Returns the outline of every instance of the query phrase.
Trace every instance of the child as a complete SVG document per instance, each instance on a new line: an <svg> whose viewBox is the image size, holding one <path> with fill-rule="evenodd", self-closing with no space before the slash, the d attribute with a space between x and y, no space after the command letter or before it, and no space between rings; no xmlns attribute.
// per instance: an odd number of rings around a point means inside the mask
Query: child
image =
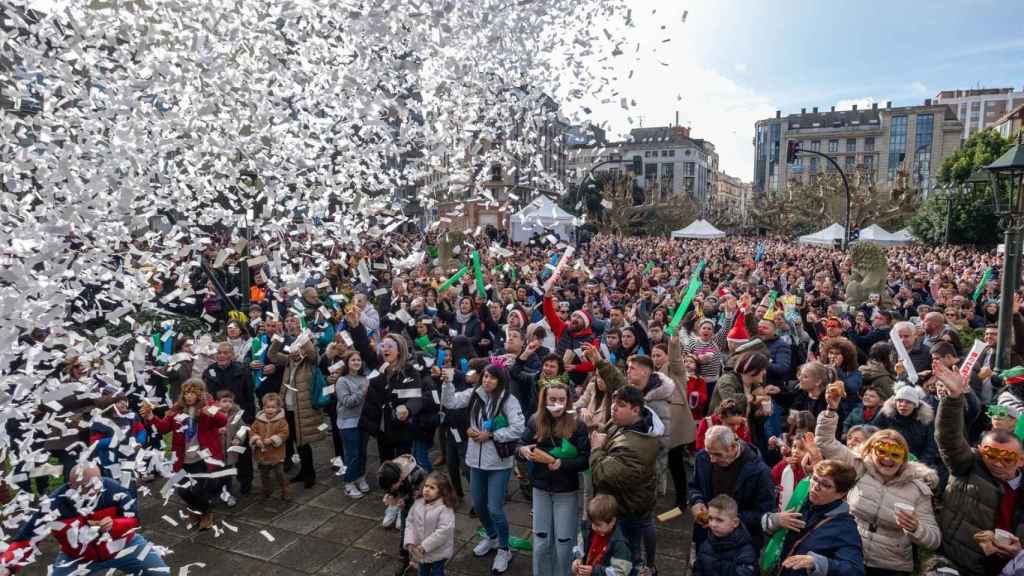
<svg viewBox="0 0 1024 576"><path fill-rule="evenodd" d="M700 546L696 560L694 574L705 576L752 576L756 573L757 555L754 550L750 534L738 518L738 505L733 498L725 494L719 494L708 503L709 518L708 522L709 536Z"/></svg>
<svg viewBox="0 0 1024 576"><path fill-rule="evenodd" d="M364 364L358 351L350 351L343 357L345 364L340 376L336 383L337 413L337 425L340 431L344 447L345 470L344 475L344 490L347 496L357 499L369 492L369 486L365 478L367 439L367 432L359 428L359 421L362 408L368 389L368 380L365 374Z"/></svg>
<svg viewBox="0 0 1024 576"><path fill-rule="evenodd" d="M592 575L597 576L626 576L632 572L632 553L617 521L618 507L616 499L608 494L598 494L589 501L587 511L589 519L582 522L577 546L574 550L575 559L572 565L572 576Z"/></svg>
<svg viewBox="0 0 1024 576"><path fill-rule="evenodd" d="M267 393L262 400L263 410L257 414L256 419L252 426L249 442L253 449L256 462L259 468L264 498L270 498L272 491L271 475L280 488L281 500L287 499L288 483L283 470L283 464L285 457L285 445L289 432L288 425L282 408L282 399L278 393Z"/></svg>
<svg viewBox="0 0 1024 576"><path fill-rule="evenodd" d="M243 426L242 411L234 402L235 398L234 393L229 390L221 390L216 395L219 407L227 419L227 425L220 430L222 446L225 457L225 467L235 467L239 457L239 451L231 449L242 445L246 432ZM230 509L237 505L237 501L231 490L231 475L222 481L220 497Z"/></svg>
<svg viewBox="0 0 1024 576"><path fill-rule="evenodd" d="M434 472L429 474L423 484L421 498L417 499L409 512L403 541L406 550L419 565L419 576L444 576L446 563L454 554L454 528L455 520L454 509L456 502L454 490L447 476L441 473Z"/></svg>
<svg viewBox="0 0 1024 576"><path fill-rule="evenodd" d="M687 388L687 395L688 403L692 413L694 421L699 421L704 418L709 399L708 389L706 382L699 374L697 357L692 354L687 354L685 358L685 363L688 375Z"/></svg>
<svg viewBox="0 0 1024 576"><path fill-rule="evenodd" d="M172 448L174 455L174 472L184 471L188 474L205 474L217 471L224 458L219 432L227 423L227 419L218 406L207 393L204 381L199 378L191 378L182 385L181 397L160 419L155 416L151 405L145 402L139 410L146 421L153 425L160 434L172 433ZM189 478L190 485L180 484L178 494L186 504L192 521L198 520L199 530L210 530L214 521L210 501L211 491L215 489L216 481L201 477L196 479Z"/></svg>
<svg viewBox="0 0 1024 576"><path fill-rule="evenodd" d="M401 512L395 523L395 527L400 531L405 527L408 514L416 498L420 497L420 490L426 474L417 464L413 456L408 454L404 454L382 464L378 472L378 484L385 492L383 501L386 506L398 508ZM400 539L400 556L407 565L409 560L409 553Z"/></svg>
<svg viewBox="0 0 1024 576"><path fill-rule="evenodd" d="M147 430L135 413L130 411L127 398L123 391L119 390L113 393L114 403L91 420L90 433L90 443L96 446L95 452L101 466L101 474L106 477L122 481L121 460L132 460L139 446L145 446L147 441ZM130 482L121 482L127 486Z"/></svg>

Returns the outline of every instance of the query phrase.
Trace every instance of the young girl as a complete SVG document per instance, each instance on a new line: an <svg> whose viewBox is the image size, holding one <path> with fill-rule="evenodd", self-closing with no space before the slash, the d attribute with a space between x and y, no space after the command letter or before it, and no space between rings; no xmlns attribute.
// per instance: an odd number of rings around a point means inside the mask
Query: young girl
<svg viewBox="0 0 1024 576"><path fill-rule="evenodd" d="M271 474L280 489L281 499L287 499L287 491L288 483L284 475L283 464L285 457L285 443L288 437L289 431L282 407L282 398L276 393L268 393L262 398L263 410L257 414L249 439L260 473L264 498L270 498L273 489Z"/></svg>
<svg viewBox="0 0 1024 576"><path fill-rule="evenodd" d="M740 405L735 399L730 398L722 402L711 416L703 418L698 424L695 440L695 449L699 451L705 448L705 434L710 427L716 425L725 425L732 429L738 438L749 443L751 439L751 434L747 422L745 407Z"/></svg>
<svg viewBox="0 0 1024 576"><path fill-rule="evenodd" d="M337 425L341 433L344 448L343 452L345 460L344 488L346 495L354 499L360 498L370 490L365 477L367 433L359 427L359 420L368 388L368 380L366 376L362 359L358 352L351 351L344 356L345 367L336 384L337 408Z"/></svg>
<svg viewBox="0 0 1024 576"><path fill-rule="evenodd" d="M172 433L172 447L174 454L174 472L183 470L188 474L203 474L216 471L219 466L211 461L224 462L224 454L219 431L227 424L227 417L207 393L203 379L193 378L183 384L180 399L168 410L163 418L156 418L150 405L144 402L140 410L143 418L153 425L160 434ZM186 488L179 488L178 494L185 502L193 521L198 519L200 531L212 528L213 520L210 499L218 484L216 479L190 479L191 484ZM201 454L208 451L210 463Z"/></svg>
<svg viewBox="0 0 1024 576"><path fill-rule="evenodd" d="M409 512L403 542L411 557L419 563L419 576L444 576L446 562L452 557L454 550L454 535L456 498L452 485L447 476L438 472L431 472L423 483L421 498L417 499Z"/></svg>
<svg viewBox="0 0 1024 576"><path fill-rule="evenodd" d="M700 375L698 368L698 361L696 356L692 354L685 355L685 362L688 376L687 387L687 398L694 420L697 421L704 418L709 398L708 391L708 386L706 382Z"/></svg>
<svg viewBox="0 0 1024 576"><path fill-rule="evenodd" d="M523 439L525 445L519 448L519 456L528 462L532 487L533 530L532 573L536 576L552 576L568 574L573 560L572 549L577 526L579 473L589 468L589 439L586 425L566 410L569 399L569 389L566 383L549 384L541 390L536 412L529 420Z"/></svg>

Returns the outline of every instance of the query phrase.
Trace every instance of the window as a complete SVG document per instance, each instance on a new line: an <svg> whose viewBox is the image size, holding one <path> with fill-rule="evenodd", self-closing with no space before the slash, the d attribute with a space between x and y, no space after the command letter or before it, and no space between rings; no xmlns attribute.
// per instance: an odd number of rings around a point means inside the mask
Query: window
<svg viewBox="0 0 1024 576"><path fill-rule="evenodd" d="M864 141L864 152L873 152L875 147L875 137L866 137Z"/></svg>
<svg viewBox="0 0 1024 576"><path fill-rule="evenodd" d="M674 164L669 162L661 164L660 194L661 198L664 199L672 195L674 190Z"/></svg>
<svg viewBox="0 0 1024 576"><path fill-rule="evenodd" d="M662 150L661 153L661 157L667 157L668 155L668 151L664 150Z"/></svg>
<svg viewBox="0 0 1024 576"><path fill-rule="evenodd" d="M811 150L820 152L821 144L820 140L815 140L811 141Z"/></svg>
<svg viewBox="0 0 1024 576"><path fill-rule="evenodd" d="M931 155L931 148L934 126L934 114L919 114L916 119L915 139L914 178L915 182L925 195L929 193L930 185Z"/></svg>
<svg viewBox="0 0 1024 576"><path fill-rule="evenodd" d="M695 162L685 162L684 165L684 176L691 177L695 176L696 166Z"/></svg>
<svg viewBox="0 0 1024 576"><path fill-rule="evenodd" d="M674 149L668 151L668 156L670 157L674 157L675 155L675 151Z"/></svg>
<svg viewBox="0 0 1024 576"><path fill-rule="evenodd" d="M847 173L853 170L855 166L855 156L851 155L845 157L845 168Z"/></svg>
<svg viewBox="0 0 1024 576"><path fill-rule="evenodd" d="M810 160L810 170L809 170L811 174L817 174L818 170L818 158L816 157L811 157Z"/></svg>
<svg viewBox="0 0 1024 576"><path fill-rule="evenodd" d="M874 156L869 154L865 154L863 158L863 162L864 168L870 171L874 171Z"/></svg>
<svg viewBox="0 0 1024 576"><path fill-rule="evenodd" d="M829 140L828 145L828 153L838 153L839 149L839 140Z"/></svg>
<svg viewBox="0 0 1024 576"><path fill-rule="evenodd" d="M846 144L846 153L856 153L856 139L847 139Z"/></svg>
<svg viewBox="0 0 1024 576"><path fill-rule="evenodd" d="M893 181L906 155L907 133L907 116L894 116L891 121L889 150L888 161L888 180Z"/></svg>
<svg viewBox="0 0 1024 576"><path fill-rule="evenodd" d="M974 112L980 112L981 108L981 102L977 101L971 103L971 111Z"/></svg>
<svg viewBox="0 0 1024 576"><path fill-rule="evenodd" d="M644 153L644 157L647 158L651 157L650 156L650 151L645 151Z"/></svg>

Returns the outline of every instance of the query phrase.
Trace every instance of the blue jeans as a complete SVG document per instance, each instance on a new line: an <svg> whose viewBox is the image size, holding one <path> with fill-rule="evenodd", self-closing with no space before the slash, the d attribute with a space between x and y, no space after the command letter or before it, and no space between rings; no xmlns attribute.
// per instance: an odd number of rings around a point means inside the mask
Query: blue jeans
<svg viewBox="0 0 1024 576"><path fill-rule="evenodd" d="M367 446L368 437L366 432L358 428L340 429L343 444L344 462L346 467L346 471L344 475L344 481L349 483L357 481L365 475Z"/></svg>
<svg viewBox="0 0 1024 576"><path fill-rule="evenodd" d="M487 537L498 542L498 548L508 550L509 527L506 515L503 508L509 480L511 473L511 468L498 470L486 470L470 467L470 486L473 503L482 525L486 532Z"/></svg>
<svg viewBox="0 0 1024 576"><path fill-rule="evenodd" d="M420 563L418 572L419 576L445 576L445 568L446 560L440 560L432 563Z"/></svg>
<svg viewBox="0 0 1024 576"><path fill-rule="evenodd" d="M577 492L563 493L554 493L533 488L532 494L533 526L532 572L533 576L563 576L571 573L573 557L573 547L576 542L576 532L578 525Z"/></svg>
<svg viewBox="0 0 1024 576"><path fill-rule="evenodd" d="M135 576L149 576L157 574L167 574L167 566L155 549L150 549L149 553L142 560L138 560L138 554L148 545L148 541L141 535L136 534L125 547L135 547L135 551L123 557L96 563L89 565L90 574L102 575L112 570ZM79 561L75 561L60 553L52 566L52 576L67 576L73 574L83 563ZM160 569L164 569L161 573Z"/></svg>
<svg viewBox="0 0 1024 576"><path fill-rule="evenodd" d="M431 460L429 456L429 452L432 446L432 438L428 438L427 440L414 440L412 446L412 454L417 463L425 472L429 473L433 471Z"/></svg>

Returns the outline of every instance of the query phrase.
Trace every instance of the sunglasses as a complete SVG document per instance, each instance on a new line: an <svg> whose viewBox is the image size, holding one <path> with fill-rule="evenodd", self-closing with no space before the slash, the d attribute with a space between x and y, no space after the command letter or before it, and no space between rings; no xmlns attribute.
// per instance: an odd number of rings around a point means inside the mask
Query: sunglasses
<svg viewBox="0 0 1024 576"><path fill-rule="evenodd" d="M396 351L398 348L397 344L390 340L383 340L379 345L380 350L384 351L385 350L389 350Z"/></svg>
<svg viewBox="0 0 1024 576"><path fill-rule="evenodd" d="M872 447L873 452L880 458L887 458L897 462L902 462L906 457L906 450L899 444L879 442Z"/></svg>
<svg viewBox="0 0 1024 576"><path fill-rule="evenodd" d="M1017 464L1018 460L1018 454L1012 451L999 448L992 446L985 446L981 448L981 453L985 458L1011 466Z"/></svg>

